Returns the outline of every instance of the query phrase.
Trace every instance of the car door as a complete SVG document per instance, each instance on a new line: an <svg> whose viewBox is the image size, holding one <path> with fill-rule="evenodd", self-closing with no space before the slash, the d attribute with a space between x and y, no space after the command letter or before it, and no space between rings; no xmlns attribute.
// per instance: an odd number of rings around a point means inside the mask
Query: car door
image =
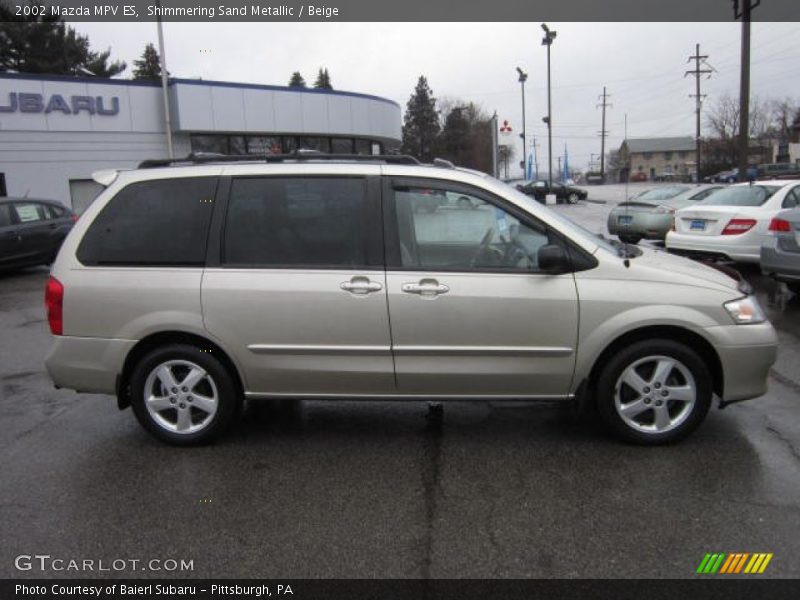
<svg viewBox="0 0 800 600"><path fill-rule="evenodd" d="M573 374L578 326L578 300L573 274L547 274L538 269L537 250L544 245L565 243L554 231L513 206L474 187L449 182L391 177L384 181L384 210L387 251L387 286L398 393L449 396L561 397L567 394ZM441 209L428 215L410 210L421 189L437 188L469 197L474 207L470 211Z"/></svg>
<svg viewBox="0 0 800 600"><path fill-rule="evenodd" d="M10 203L0 203L0 267L12 265L19 260L22 250L22 238L20 234L15 212L13 211Z"/></svg>
<svg viewBox="0 0 800 600"><path fill-rule="evenodd" d="M33 201L19 201L11 204L17 215L19 237L21 237L20 260L26 262L33 262L44 261L50 248L49 222L41 204Z"/></svg>
<svg viewBox="0 0 800 600"><path fill-rule="evenodd" d="M294 175L225 177L221 184L225 221L221 231L219 258L210 260L203 278L202 296L204 320L207 330L234 353L243 369L248 392L254 395L283 396L324 395L339 396L392 394L394 390L394 368L391 352L383 257L379 169L368 165L353 175L304 176L301 172ZM371 170L372 176L362 174Z"/></svg>

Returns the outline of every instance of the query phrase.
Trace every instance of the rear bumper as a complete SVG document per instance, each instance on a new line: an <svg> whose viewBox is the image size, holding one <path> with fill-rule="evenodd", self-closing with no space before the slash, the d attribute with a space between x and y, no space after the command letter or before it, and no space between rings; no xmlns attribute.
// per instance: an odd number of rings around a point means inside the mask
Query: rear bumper
<svg viewBox="0 0 800 600"><path fill-rule="evenodd" d="M758 397L766 393L768 387L767 382L769 371L775 361L777 354L778 340L774 329L769 322L751 325L735 325L710 327L705 330L711 339L720 359L723 375L723 384L722 405Z"/></svg>
<svg viewBox="0 0 800 600"><path fill-rule="evenodd" d="M779 280L783 280L792 282L796 281L800 281L800 253L788 251L782 248L778 236L767 238L761 248L760 260L762 273L769 276L772 276Z"/></svg>
<svg viewBox="0 0 800 600"><path fill-rule="evenodd" d="M64 336L54 336L53 344L45 360L45 365L48 373L56 386L75 390L80 392L112 394L116 393L116 377L121 373L126 357L136 343L132 340L106 339Z"/></svg>
<svg viewBox="0 0 800 600"><path fill-rule="evenodd" d="M728 258L734 261L752 263L758 263L760 259L760 246L752 244L749 240L735 239L739 236L707 236L691 235L670 231L666 237L666 247L668 251L687 256L702 256L716 258Z"/></svg>

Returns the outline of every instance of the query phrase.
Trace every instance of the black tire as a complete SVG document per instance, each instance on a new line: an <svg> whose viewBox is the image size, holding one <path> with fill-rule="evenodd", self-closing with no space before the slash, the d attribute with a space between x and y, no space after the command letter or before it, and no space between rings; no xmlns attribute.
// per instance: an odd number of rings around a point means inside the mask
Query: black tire
<svg viewBox="0 0 800 600"><path fill-rule="evenodd" d="M596 384L597 407L602 420L617 436L627 441L642 445L657 445L675 442L685 437L698 427L706 416L711 405L713 391L711 378L708 368L698 354L684 344L666 339L653 339L640 341L623 348L604 365ZM662 402L665 411L673 411L678 423L662 430L643 431L626 422L617 409L615 400L617 382L626 370L639 361L645 361L641 368L646 372L649 365L647 357L666 357L675 361L690 374L693 380L695 393L694 402L687 407L684 403L666 400L660 400L654 387L646 396L636 391L649 406L636 416L642 416L641 427L655 427L656 401ZM620 396L627 394L630 399L631 388L626 384L620 386ZM671 373L672 381L678 381L683 377L676 367Z"/></svg>
<svg viewBox="0 0 800 600"><path fill-rule="evenodd" d="M140 423L151 435L164 442L179 446L201 445L210 442L220 436L228 427L239 412L242 398L234 379L220 360L210 351L186 344L170 344L153 350L146 354L133 369L130 380L131 404L135 415ZM208 379L204 378L200 385L208 386L213 385L216 389L216 411L199 430L185 433L170 430L159 424L145 405L145 389L148 378L158 366L171 361L184 361L199 366L206 372ZM190 418L198 420L202 413L195 407L189 406ZM163 412L174 410L177 424L177 405L174 409L167 407ZM187 391L192 394L196 387ZM188 402L193 401L190 396ZM165 416L166 421L170 415Z"/></svg>
<svg viewBox="0 0 800 600"><path fill-rule="evenodd" d="M567 199L569 203L574 204L576 204L580 198L578 194L574 192L570 193Z"/></svg>
<svg viewBox="0 0 800 600"><path fill-rule="evenodd" d="M641 236L629 235L618 235L620 241L627 244L631 244L636 245L642 239Z"/></svg>

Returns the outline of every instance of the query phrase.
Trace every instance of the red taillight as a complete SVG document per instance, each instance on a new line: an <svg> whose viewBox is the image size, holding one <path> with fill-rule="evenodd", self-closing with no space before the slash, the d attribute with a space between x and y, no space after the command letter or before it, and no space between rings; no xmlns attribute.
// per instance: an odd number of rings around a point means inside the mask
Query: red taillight
<svg viewBox="0 0 800 600"><path fill-rule="evenodd" d="M71 215L70 213L70 218L73 222L77 222L79 218L79 217L77 214L73 213Z"/></svg>
<svg viewBox="0 0 800 600"><path fill-rule="evenodd" d="M734 235L741 234L746 232L756 225L757 221L753 219L731 219L722 232L722 235Z"/></svg>
<svg viewBox="0 0 800 600"><path fill-rule="evenodd" d="M791 232L791 226L790 222L783 219L777 218L773 218L769 225L769 231L774 232Z"/></svg>
<svg viewBox="0 0 800 600"><path fill-rule="evenodd" d="M45 303L50 330L53 335L63 335L63 307L64 287L57 279L51 276L48 281L46 286Z"/></svg>

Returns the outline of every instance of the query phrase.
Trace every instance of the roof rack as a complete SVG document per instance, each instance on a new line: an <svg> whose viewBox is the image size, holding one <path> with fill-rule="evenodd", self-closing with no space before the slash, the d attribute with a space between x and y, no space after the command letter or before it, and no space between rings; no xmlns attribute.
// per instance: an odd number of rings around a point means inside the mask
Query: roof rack
<svg viewBox="0 0 800 600"><path fill-rule="evenodd" d="M229 155L213 153L191 153L184 158L168 159L151 159L142 161L137 167L141 169L164 167L183 164L200 164L226 162L254 162L277 163L297 161L379 162L389 164L417 165L421 164L416 158L406 155L373 155L324 153L315 151L301 151L292 153L260 156L256 155Z"/></svg>

